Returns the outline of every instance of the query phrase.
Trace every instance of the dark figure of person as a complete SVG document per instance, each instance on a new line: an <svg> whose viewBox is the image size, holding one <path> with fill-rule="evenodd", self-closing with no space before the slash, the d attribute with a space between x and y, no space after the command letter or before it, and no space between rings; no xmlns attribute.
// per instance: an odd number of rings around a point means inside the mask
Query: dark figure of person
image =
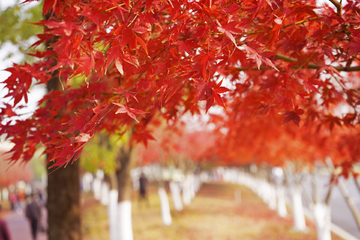
<svg viewBox="0 0 360 240"><path fill-rule="evenodd" d="M147 180L144 173L142 173L140 174L139 183L139 187L140 199L146 199L146 190Z"/></svg>
<svg viewBox="0 0 360 240"><path fill-rule="evenodd" d="M11 240L11 239L8 227L6 222L1 218L1 213L2 207L0 204L0 240Z"/></svg>
<svg viewBox="0 0 360 240"><path fill-rule="evenodd" d="M149 201L147 197L147 179L144 173L141 173L139 180L139 204L140 204L142 200L146 201L148 207L150 207L150 205Z"/></svg>
<svg viewBox="0 0 360 240"><path fill-rule="evenodd" d="M38 225L40 221L41 215L41 209L40 205L37 200L37 195L33 194L32 194L30 198L30 200L27 204L25 210L25 214L30 223L31 227L31 231L33 239L34 240L36 240Z"/></svg>

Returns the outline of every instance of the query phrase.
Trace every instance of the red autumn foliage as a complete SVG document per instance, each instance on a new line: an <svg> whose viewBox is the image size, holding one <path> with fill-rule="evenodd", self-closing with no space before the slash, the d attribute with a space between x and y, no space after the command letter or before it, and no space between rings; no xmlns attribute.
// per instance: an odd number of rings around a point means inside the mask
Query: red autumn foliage
<svg viewBox="0 0 360 240"><path fill-rule="evenodd" d="M45 29L33 47L46 42L50 47L35 54L40 60L34 64L16 65L6 70L12 74L4 83L9 92L7 96L13 100L9 106L1 107L1 120L11 117L22 99L26 101L29 88L34 79L38 85L46 83L55 76L64 86L64 91L52 91L40 102L41 106L30 119L6 123L2 122L0 134L5 134L15 145L12 151L12 160L29 161L39 143L45 144L50 159L56 162L53 166L61 166L77 158L88 140L98 132L104 130L113 133L133 129L133 140L146 143L152 136L147 126L154 115L160 115L168 121L175 121L186 112L197 114L201 111L199 102L206 101L206 111L215 104L227 108L223 123L228 131L229 142L223 149L236 147L240 132L247 134L246 128L254 130L241 142L247 146L256 146L251 153L244 152L245 159L256 157L268 161L282 161L277 157L283 154L270 142L278 139L295 143L288 145L288 152L296 151L299 128L308 127L317 139L334 137L340 151L350 151L347 161L354 162L357 149L346 144L359 137L359 111L360 99L358 73L360 69L359 50L360 28L359 2L350 0L343 6L336 0L317 7L315 1L302 1L278 0L266 1L250 0L238 1L206 0L194 1L176 0L162 1L104 0L84 1L44 0L44 12L51 17L38 23ZM81 87L72 87L73 78L80 73L86 77ZM277 128L283 124L282 132L266 132L271 127ZM344 114L338 114L342 106L349 110ZM298 142L306 145L306 139ZM322 146L314 140L314 146ZM314 147L314 152L323 150ZM260 122L252 120L256 116Z"/></svg>
<svg viewBox="0 0 360 240"><path fill-rule="evenodd" d="M157 128L153 130L154 138L157 140L149 142L148 146L139 145L136 150L137 163L140 165L146 165L151 163L172 164L176 164L182 161L191 161L196 163L200 163L204 161L211 160L210 148L214 148L215 141L217 136L213 134L213 132L202 130L191 132L185 129L185 125L182 123L170 126L157 126Z"/></svg>

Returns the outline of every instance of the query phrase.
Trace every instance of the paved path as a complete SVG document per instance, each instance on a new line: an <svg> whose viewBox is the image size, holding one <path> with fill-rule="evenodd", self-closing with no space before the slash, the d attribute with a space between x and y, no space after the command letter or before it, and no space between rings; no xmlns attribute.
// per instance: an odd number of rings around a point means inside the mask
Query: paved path
<svg viewBox="0 0 360 240"><path fill-rule="evenodd" d="M21 212L15 213L17 212L12 212L5 216L4 218L8 225L10 232L12 240L32 240L31 234L30 225L24 214ZM37 240L47 240L47 237L45 233L40 233L39 231L37 238ZM45 217L46 215L46 210L43 210L43 217L45 213Z"/></svg>

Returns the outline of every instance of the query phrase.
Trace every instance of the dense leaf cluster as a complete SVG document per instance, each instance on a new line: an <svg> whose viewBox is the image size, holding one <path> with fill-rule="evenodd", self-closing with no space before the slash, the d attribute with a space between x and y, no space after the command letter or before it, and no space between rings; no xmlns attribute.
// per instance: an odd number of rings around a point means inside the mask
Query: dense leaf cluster
<svg viewBox="0 0 360 240"><path fill-rule="evenodd" d="M4 82L14 103L1 108L1 119L8 118L18 106L21 99L25 99L33 78L40 84L45 84L52 78L62 83L63 90L48 93L31 119L9 122L1 127L0 134L6 133L9 139L15 143L13 161L22 156L25 161L30 159L38 143L44 143L51 160L56 162L55 166L61 166L78 157L85 144L98 132L104 130L110 133L123 132L127 129L133 129L132 139L146 144L151 135L147 127L153 117L160 115L169 121L175 121L186 112L200 114L200 102L205 101L207 110L215 104L228 108L220 124L229 130L227 136L231 139L239 139L242 131L232 131L244 126L252 126L253 117L258 116L265 123L274 123L277 127L292 121L298 126L310 126L320 130L335 131L334 125L354 127L358 124L360 99L358 78L360 41L359 16L360 4L356 1L348 1L346 6L327 4L316 6L316 1L258 0L231 1L217 0L164 0L133 1L127 0L95 0L91 1L75 0L45 0L43 9L48 18L37 24L46 28L33 47L45 44L48 48L33 55L40 59L35 64L15 65L7 70L13 74ZM344 134L358 137L357 127L350 133L337 131L338 135ZM83 75L83 84L74 89L74 81ZM253 144L258 146L262 143L254 140Z"/></svg>

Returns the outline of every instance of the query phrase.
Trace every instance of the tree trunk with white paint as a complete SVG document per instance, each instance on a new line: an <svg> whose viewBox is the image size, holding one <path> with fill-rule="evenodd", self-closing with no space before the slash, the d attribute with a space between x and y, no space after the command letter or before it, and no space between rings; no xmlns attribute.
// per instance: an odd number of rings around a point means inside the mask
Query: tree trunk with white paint
<svg viewBox="0 0 360 240"><path fill-rule="evenodd" d="M199 174L195 174L194 176L195 190L196 194L198 192L201 186L200 178Z"/></svg>
<svg viewBox="0 0 360 240"><path fill-rule="evenodd" d="M172 221L170 211L169 201L165 190L163 187L161 187L158 189L158 193L160 200L161 210L162 220L164 225L171 225Z"/></svg>
<svg viewBox="0 0 360 240"><path fill-rule="evenodd" d="M189 176L189 191L191 199L193 199L195 196L195 183L194 176L195 175L191 174Z"/></svg>
<svg viewBox="0 0 360 240"><path fill-rule="evenodd" d="M292 190L292 199L293 211L294 225L294 229L298 231L305 231L306 229L306 225L304 212L301 195L301 187L297 186L295 186Z"/></svg>
<svg viewBox="0 0 360 240"><path fill-rule="evenodd" d="M118 209L118 190L114 189L111 189L109 192L109 197L108 212L109 228L110 240L118 240L117 222L118 212L117 207Z"/></svg>
<svg viewBox="0 0 360 240"><path fill-rule="evenodd" d="M118 240L133 240L132 220L131 211L132 204L131 203L131 191L132 183L130 174L131 166L131 148L122 147L119 151L119 154L117 158L119 168L116 172L117 181L118 187L118 210L117 208L118 216L117 228L118 232Z"/></svg>
<svg viewBox="0 0 360 240"><path fill-rule="evenodd" d="M101 198L101 181L100 179L96 177L93 182L93 189L94 197L96 200L100 200Z"/></svg>
<svg viewBox="0 0 360 240"><path fill-rule="evenodd" d="M89 192L91 189L91 184L93 180L93 175L90 173L89 172L85 173L82 177L82 190L85 192Z"/></svg>
<svg viewBox="0 0 360 240"><path fill-rule="evenodd" d="M184 205L189 205L191 202L190 188L189 177L187 176L183 182L182 187L182 196Z"/></svg>
<svg viewBox="0 0 360 240"><path fill-rule="evenodd" d="M171 181L169 185L175 209L178 211L180 211L184 208L183 207L180 194L180 188L178 184L179 183L173 182Z"/></svg>
<svg viewBox="0 0 360 240"><path fill-rule="evenodd" d="M107 206L109 202L109 187L108 183L104 182L102 182L101 189L101 196L100 203L103 205Z"/></svg>
<svg viewBox="0 0 360 240"><path fill-rule="evenodd" d="M284 186L278 186L277 191L277 211L278 215L282 217L286 217L287 215L286 203L285 198L285 190Z"/></svg>
<svg viewBox="0 0 360 240"><path fill-rule="evenodd" d="M329 206L325 204L321 203L316 203L314 206L314 214L317 232L317 234L318 240L331 240L331 229L330 231L331 225L331 214L330 216L331 211Z"/></svg>
<svg viewBox="0 0 360 240"><path fill-rule="evenodd" d="M132 222L132 218L131 211L132 205L130 200L126 200L124 201L118 202L118 225L119 240L133 240Z"/></svg>
<svg viewBox="0 0 360 240"><path fill-rule="evenodd" d="M293 165L289 163L285 173L287 177L287 181L291 190L292 207L293 211L294 229L294 230L299 231L305 231L306 229L306 225L304 211L302 200L302 194L301 177L300 173L296 173L294 165Z"/></svg>
<svg viewBox="0 0 360 240"><path fill-rule="evenodd" d="M269 201L268 205L270 209L274 210L277 209L277 204L276 191L274 186L272 185L268 185L270 186L269 191L270 191L269 194Z"/></svg>
<svg viewBox="0 0 360 240"><path fill-rule="evenodd" d="M109 201L107 207L108 214L109 230L110 240L119 240L118 225L118 195L117 179L115 173L110 173L109 175L105 175L105 179L108 184L109 184L110 190L108 193L108 199Z"/></svg>

